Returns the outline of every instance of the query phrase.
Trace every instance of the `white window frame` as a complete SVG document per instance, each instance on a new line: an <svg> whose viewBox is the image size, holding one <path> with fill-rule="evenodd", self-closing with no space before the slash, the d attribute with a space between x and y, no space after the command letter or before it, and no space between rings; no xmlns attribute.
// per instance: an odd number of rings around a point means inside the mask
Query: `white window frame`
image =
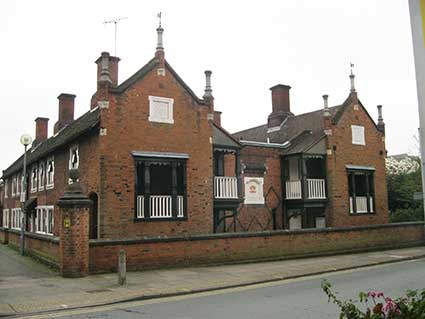
<svg viewBox="0 0 425 319"><path fill-rule="evenodd" d="M174 99L172 98L161 97L155 96L149 96L149 116L148 120L151 122L163 123L174 124L173 113L173 109ZM158 103L163 104L163 103L167 104L168 110L168 116L166 117L158 117L156 110L155 112L155 107L157 107Z"/></svg>
<svg viewBox="0 0 425 319"><path fill-rule="evenodd" d="M365 136L365 130L364 126L355 125L351 125L352 137L352 144L357 145L366 145Z"/></svg>
<svg viewBox="0 0 425 319"><path fill-rule="evenodd" d="M9 209L3 209L3 228L10 228L10 222Z"/></svg>
<svg viewBox="0 0 425 319"><path fill-rule="evenodd" d="M69 152L69 169L78 169L79 167L79 162L80 158L79 153L79 149L78 145L74 145L70 147ZM73 163L73 154L75 150L76 152L77 161L75 165L75 163Z"/></svg>
<svg viewBox="0 0 425 319"><path fill-rule="evenodd" d="M40 162L38 168L38 190L40 191L44 190L45 180L46 172L45 168L45 164L44 162Z"/></svg>
<svg viewBox="0 0 425 319"><path fill-rule="evenodd" d="M54 157L52 157L48 159L46 163L46 189L53 189L54 187L54 174L55 170L54 161ZM50 164L50 162L52 165L52 171L50 175L48 170L49 168Z"/></svg>
<svg viewBox="0 0 425 319"><path fill-rule="evenodd" d="M21 174L18 173L16 177L16 195L18 198L20 194L22 189L21 180Z"/></svg>
<svg viewBox="0 0 425 319"><path fill-rule="evenodd" d="M22 212L21 208L15 208L11 209L11 229L19 230L21 229L22 221Z"/></svg>
<svg viewBox="0 0 425 319"><path fill-rule="evenodd" d="M15 175L13 176L12 177L12 183L11 192L11 196L14 197L16 193L15 194L16 182L17 176Z"/></svg>
<svg viewBox="0 0 425 319"><path fill-rule="evenodd" d="M34 165L31 170L31 193L33 193L37 192L38 180L38 166L36 165ZM34 176L34 172L35 170L35 174ZM34 177L35 175L35 179Z"/></svg>
<svg viewBox="0 0 425 319"><path fill-rule="evenodd" d="M35 232L38 233L48 235L53 235L54 223L54 206L37 206L36 209L35 228Z"/></svg>

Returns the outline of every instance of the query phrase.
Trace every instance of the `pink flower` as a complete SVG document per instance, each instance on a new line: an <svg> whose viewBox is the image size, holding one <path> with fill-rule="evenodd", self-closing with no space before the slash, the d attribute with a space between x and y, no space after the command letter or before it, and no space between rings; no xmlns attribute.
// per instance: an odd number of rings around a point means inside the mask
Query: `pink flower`
<svg viewBox="0 0 425 319"><path fill-rule="evenodd" d="M382 291L372 291L368 292L368 297L376 298L383 297L384 297L384 295Z"/></svg>
<svg viewBox="0 0 425 319"><path fill-rule="evenodd" d="M386 317L387 316L391 313L400 314L400 309L399 311L398 306L390 297L386 297L385 300L386 304L383 307L383 311Z"/></svg>

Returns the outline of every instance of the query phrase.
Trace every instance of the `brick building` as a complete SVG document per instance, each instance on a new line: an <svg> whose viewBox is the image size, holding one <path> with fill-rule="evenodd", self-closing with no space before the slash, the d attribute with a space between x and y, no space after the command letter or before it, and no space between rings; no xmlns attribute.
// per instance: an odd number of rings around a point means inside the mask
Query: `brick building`
<svg viewBox="0 0 425 319"><path fill-rule="evenodd" d="M28 170L27 189L23 189L23 155L3 172L2 220L3 228L21 229L21 201L25 202L27 231L54 237L60 234L58 201L71 181L69 174L70 169L78 169L80 186L93 203L89 217L90 239L116 239L205 234L216 232L263 230L290 228L374 224L387 223L384 128L382 118L375 124L358 98L354 86L354 75L350 95L342 105L328 108L326 99L324 109L296 116L290 111L288 86L279 85L272 88L272 110L267 124L231 135L220 126L221 113L215 110L211 86L211 71L205 71L206 85L203 97L199 98L166 61L162 40L163 29L159 27L155 57L128 79L119 84L118 77L119 58L103 52L97 61L97 89L88 105L86 113L74 120L74 94L59 94L58 119L54 126L54 136L48 137L48 118L38 117L35 121L35 139L27 155Z"/></svg>
<svg viewBox="0 0 425 319"><path fill-rule="evenodd" d="M242 207L238 215L242 218L250 218L253 228L283 228L288 229L307 228L336 227L388 223L387 191L385 173L385 127L382 116L382 106L378 106L378 121L376 125L359 98L354 85L354 74L350 74L351 89L348 98L340 105L329 107L327 94L323 96L323 109L295 116L290 110L289 86L280 84L271 88L272 98L272 112L268 117L267 124L242 131L234 134L243 147L241 155L245 187L252 187L255 194L256 188L263 189L257 202L250 202Z"/></svg>
<svg viewBox="0 0 425 319"><path fill-rule="evenodd" d="M162 41L163 28L158 27L158 42L154 58L124 82L118 84L118 67L120 59L103 52L97 61L97 90L94 94L85 114L74 120L74 105L75 95L62 93L58 97L58 119L54 126L54 136L48 137L48 118L38 117L35 121L35 138L27 156L28 174L27 191L23 190L23 156L3 171L5 191L2 219L6 228L21 229L21 200L26 197L27 230L41 234L58 236L60 228L57 203L70 181L68 170L78 168L80 175L79 181L85 194L93 201L89 225L91 238L118 238L209 233L213 231L213 211L215 207L233 209L240 204L239 159L240 144L219 125L220 112L215 112L211 86L211 71L205 71L206 86L203 98L198 98L195 94L166 61ZM222 155L234 158L233 173L228 177L223 175L222 165L216 162Z"/></svg>

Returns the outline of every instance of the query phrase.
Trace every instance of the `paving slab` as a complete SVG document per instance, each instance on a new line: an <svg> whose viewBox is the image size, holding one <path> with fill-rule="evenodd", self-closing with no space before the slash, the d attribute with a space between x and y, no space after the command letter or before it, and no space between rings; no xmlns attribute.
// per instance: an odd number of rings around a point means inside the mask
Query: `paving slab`
<svg viewBox="0 0 425 319"><path fill-rule="evenodd" d="M160 296L181 294L232 287L321 273L367 266L410 259L425 257L425 247L419 247L353 254L277 261L261 262L244 264L143 271L127 273L127 285L122 287L118 285L118 279L116 274L110 274L92 275L84 278L74 279L63 278L56 272L36 262L28 257L22 257L16 252L0 244L0 315L13 315L106 304L134 299L153 298Z"/></svg>

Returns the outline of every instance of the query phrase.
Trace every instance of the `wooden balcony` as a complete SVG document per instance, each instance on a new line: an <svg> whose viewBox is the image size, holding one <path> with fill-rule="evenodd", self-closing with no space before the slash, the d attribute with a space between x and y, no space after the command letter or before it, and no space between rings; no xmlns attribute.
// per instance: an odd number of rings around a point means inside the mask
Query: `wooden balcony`
<svg viewBox="0 0 425 319"><path fill-rule="evenodd" d="M237 178L235 177L219 176L215 176L214 179L214 198L217 199L238 199L238 185Z"/></svg>

